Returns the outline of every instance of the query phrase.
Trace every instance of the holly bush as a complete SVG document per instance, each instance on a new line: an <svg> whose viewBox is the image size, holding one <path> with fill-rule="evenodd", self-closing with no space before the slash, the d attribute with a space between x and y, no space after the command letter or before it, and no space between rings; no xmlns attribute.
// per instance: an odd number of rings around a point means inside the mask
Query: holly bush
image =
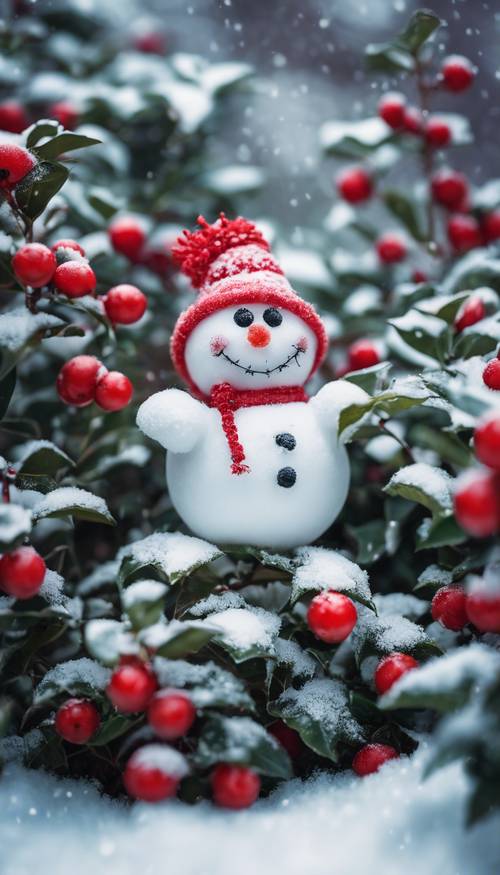
<svg viewBox="0 0 500 875"><path fill-rule="evenodd" d="M214 168L211 156L221 114L253 84L246 64L210 64L197 56L166 54L155 40L131 47L112 39L105 21L90 20L76 7L69 15L56 5L22 12L2 31L2 48L17 64L0 68L0 223L0 414L2 502L0 509L0 668L0 754L61 775L92 776L106 793L156 799L176 793L190 803L207 796L233 808L247 804L293 774L305 777L317 768L368 773L389 757L411 754L424 737L432 736L429 771L459 757L474 780L468 819L473 821L500 803L499 619L499 380L500 179L475 187L447 161L473 137L464 115L438 112L441 95L474 86L475 68L464 58L437 58L438 17L426 10L415 13L404 32L383 44L367 46L367 63L389 86L371 119L326 122L319 133L324 154L348 161L336 180L338 195L321 227L303 229L308 248L294 254L285 229L266 221L293 285L317 304L328 326L332 347L320 379L342 377L366 389L368 401L342 409L338 428L350 446L352 483L343 513L317 544L279 555L258 548L212 545L190 535L176 515L165 489L163 451L145 439L135 425L136 408L154 391L178 383L168 360L168 339L176 318L193 294L176 271L170 248L181 230L201 213L213 220L222 208L230 215L252 212L250 193L264 178L258 168ZM329 635L315 620L315 606L335 625L338 603L354 617L352 634ZM402 188L390 182L400 167L416 182Z"/></svg>

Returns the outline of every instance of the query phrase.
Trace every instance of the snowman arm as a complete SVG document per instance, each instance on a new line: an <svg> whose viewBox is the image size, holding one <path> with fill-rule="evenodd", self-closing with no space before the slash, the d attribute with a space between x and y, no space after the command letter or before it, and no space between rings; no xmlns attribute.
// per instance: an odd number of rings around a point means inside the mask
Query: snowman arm
<svg viewBox="0 0 500 875"><path fill-rule="evenodd" d="M337 435L339 418L341 411L352 404L363 404L371 397L358 386L346 380L338 380L328 383L311 399L310 403L315 409L321 424L330 433Z"/></svg>
<svg viewBox="0 0 500 875"><path fill-rule="evenodd" d="M159 443L166 449L174 453L187 453L192 449L205 431L208 410L203 404L195 400L186 392L176 389L169 389L154 394L141 405L138 412L136 421L138 426L146 435Z"/></svg>

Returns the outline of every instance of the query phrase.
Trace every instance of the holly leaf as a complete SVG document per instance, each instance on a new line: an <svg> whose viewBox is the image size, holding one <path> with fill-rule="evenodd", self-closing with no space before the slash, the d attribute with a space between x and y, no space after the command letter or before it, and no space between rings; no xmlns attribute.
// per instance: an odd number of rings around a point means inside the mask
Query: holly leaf
<svg viewBox="0 0 500 875"><path fill-rule="evenodd" d="M50 441L39 440L41 441L32 441L23 447L21 447L22 452L17 464L17 470L18 474L29 476L38 476L42 475L46 476L53 477L61 471L73 466L74 463L67 454Z"/></svg>
<svg viewBox="0 0 500 875"><path fill-rule="evenodd" d="M207 768L220 762L245 765L251 767L260 773L274 778L287 779L291 777L292 771L290 760L283 746L258 723L248 717L228 717L220 715L213 715L207 721L201 733L195 757L197 765L202 768Z"/></svg>
<svg viewBox="0 0 500 875"><path fill-rule="evenodd" d="M160 687L169 687L187 690L196 708L201 709L213 707L236 709L255 710L255 705L242 679L211 661L200 664L193 664L181 659L168 659L161 657L154 657L154 668Z"/></svg>
<svg viewBox="0 0 500 875"><path fill-rule="evenodd" d="M138 630L156 623L162 615L166 596L168 589L166 585L157 580L141 580L133 583L122 592L122 605L134 629Z"/></svg>
<svg viewBox="0 0 500 875"><path fill-rule="evenodd" d="M13 549L22 543L25 537L30 534L32 526L32 517L30 511L19 505L3 502L0 506L0 552L8 551Z"/></svg>
<svg viewBox="0 0 500 875"><path fill-rule="evenodd" d="M65 183L69 175L69 171L64 165L47 161L40 161L31 172L24 177L15 190L17 203L23 214L33 221L42 214L50 201Z"/></svg>
<svg viewBox="0 0 500 875"><path fill-rule="evenodd" d="M270 703L268 707L269 713L281 719L289 726L297 731L306 745L319 755L336 762L339 757L339 746L345 744L357 746L365 740L364 730L350 711L348 687L341 681L323 678L308 681L301 689L287 688L276 701Z"/></svg>
<svg viewBox="0 0 500 875"><path fill-rule="evenodd" d="M65 153L89 146L101 144L101 140L80 134L67 131L63 131L62 133L58 134L40 146L37 146L34 150L42 160L52 160Z"/></svg>
<svg viewBox="0 0 500 875"><path fill-rule="evenodd" d="M121 562L119 581L124 584L130 580L158 575L160 579L167 581L172 585L222 555L219 548L201 539L185 535L178 532L156 533L122 548L119 554Z"/></svg>
<svg viewBox="0 0 500 875"><path fill-rule="evenodd" d="M168 624L158 623L143 630L140 636L140 640L149 650L154 652L156 656L166 657L170 659L180 658L198 651L212 640L217 635L217 629L202 621L184 621L172 620Z"/></svg>
<svg viewBox="0 0 500 875"><path fill-rule="evenodd" d="M415 240L419 242L423 242L428 238L421 225L421 218L416 206L410 199L410 198L395 190L388 190L383 193L383 199L387 208L404 226Z"/></svg>
<svg viewBox="0 0 500 875"><path fill-rule="evenodd" d="M115 525L115 521L108 509L105 500L85 490L74 487L59 487L41 498L33 507L33 520L49 518L63 518L69 516L88 521L111 525Z"/></svg>
<svg viewBox="0 0 500 875"><path fill-rule="evenodd" d="M133 653L138 651L137 645L123 623L112 619L94 619L86 623L84 634L85 645L89 653L103 665L112 667L117 664L122 653Z"/></svg>
<svg viewBox="0 0 500 875"><path fill-rule="evenodd" d="M96 733L86 744L90 747L98 747L106 745L118 738L131 731L139 721L119 714L114 714L103 722Z"/></svg>
<svg viewBox="0 0 500 875"><path fill-rule="evenodd" d="M443 469L424 463L415 463L399 469L384 488L385 492L393 496L399 496L408 500L421 504L430 510L434 517L439 518L450 515L453 507L451 488L453 483L453 478Z"/></svg>

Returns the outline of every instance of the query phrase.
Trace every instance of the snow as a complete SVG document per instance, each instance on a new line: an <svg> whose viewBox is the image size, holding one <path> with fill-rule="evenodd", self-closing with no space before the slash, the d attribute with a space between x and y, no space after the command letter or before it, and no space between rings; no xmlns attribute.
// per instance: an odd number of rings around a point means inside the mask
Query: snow
<svg viewBox="0 0 500 875"><path fill-rule="evenodd" d="M59 779L42 772L32 772L9 764L0 780L0 835L3 875L67 875L68 871L76 875L150 875L158 871L159 861L168 861L168 870L184 875L255 875L273 875L277 871L292 875L366 875L367 871L392 875L435 875L490 875L498 870L500 817L494 816L468 832L463 826L464 806L470 783L460 765L450 765L424 782L421 774L429 753L424 748L411 758L391 761L377 774L361 780L346 772L335 776L324 772L304 783L298 779L282 784L269 800L258 802L253 809L239 813L220 811L205 803L194 807L171 801L153 807L138 803L130 809L101 797L94 783Z"/></svg>
<svg viewBox="0 0 500 875"><path fill-rule="evenodd" d="M5 545L9 545L22 536L29 534L31 527L32 516L29 510L16 504L4 504L0 509L0 539Z"/></svg>
<svg viewBox="0 0 500 875"><path fill-rule="evenodd" d="M48 670L38 685L35 691L35 702L40 700L55 687L60 689L71 690L74 685L84 683L92 689L100 691L105 688L111 675L110 670L104 667L97 662L87 657L61 663Z"/></svg>
<svg viewBox="0 0 500 875"><path fill-rule="evenodd" d="M232 608L238 608L247 607L244 598L238 593L228 591L220 595L213 594L190 607L189 614L196 617L203 617L213 613L217 613Z"/></svg>
<svg viewBox="0 0 500 875"><path fill-rule="evenodd" d="M184 756L179 752L173 748L167 745L157 744L148 744L138 749L133 756L135 765L150 769L158 769L163 772L174 777L182 778L187 774L189 770L187 762Z"/></svg>
<svg viewBox="0 0 500 875"><path fill-rule="evenodd" d="M197 567L206 564L220 555L219 549L206 541L176 532L174 533L156 533L123 548L118 552L118 558L122 559L126 557L141 565L153 565L160 568L167 577L178 577Z"/></svg>
<svg viewBox="0 0 500 875"><path fill-rule="evenodd" d="M418 583L422 585L431 584L439 584L439 586L443 586L450 585L453 581L453 576L452 572L442 568L435 564L431 564L418 576Z"/></svg>
<svg viewBox="0 0 500 875"><path fill-rule="evenodd" d="M0 315L0 340L2 348L14 352L24 346L35 333L51 328L63 327L65 323L60 319L50 314L41 312L32 315L24 305Z"/></svg>
<svg viewBox="0 0 500 875"><path fill-rule="evenodd" d="M203 708L219 704L228 705L233 708L242 707L249 709L253 708L253 703L245 688L244 682L230 672L210 661L203 664L193 664L180 659L171 660L161 657L154 657L154 668L160 687L188 689L190 697L197 708Z"/></svg>
<svg viewBox="0 0 500 875"><path fill-rule="evenodd" d="M92 511L109 518L109 513L106 503L102 498L82 489L75 487L60 487L45 495L33 506L33 515L35 519L42 518L54 513L57 513L77 507L88 511Z"/></svg>
<svg viewBox="0 0 500 875"><path fill-rule="evenodd" d="M377 594L374 597L374 602L379 616L400 614L409 619L417 619L428 611L428 602L410 594L394 592L385 595Z"/></svg>
<svg viewBox="0 0 500 875"><path fill-rule="evenodd" d="M281 624L281 619L275 615L260 608L248 607L250 608L230 608L226 610L208 615L206 619L210 626L219 630L219 638L230 647L240 650L256 647L271 653L274 651L274 640L278 634Z"/></svg>
<svg viewBox="0 0 500 875"><path fill-rule="evenodd" d="M305 547L297 550L297 559L301 563L295 572L292 583L292 600L299 598L308 591L319 591L332 589L340 592L347 590L364 598L370 598L370 592L367 572L339 552L334 551L319 547Z"/></svg>
<svg viewBox="0 0 500 875"><path fill-rule="evenodd" d="M358 657L366 640L372 642L380 653L388 654L394 651L412 651L415 647L428 641L426 634L422 628L408 619L397 614L386 614L378 618L373 612L363 606L357 606L358 621L351 634L351 642L355 653Z"/></svg>
<svg viewBox="0 0 500 875"><path fill-rule="evenodd" d="M449 653L445 656L429 660L416 671L408 672L400 678L380 701L381 707L388 707L399 698L401 694L408 693L416 695L430 693L442 696L473 684L475 693L481 688L488 687L497 679L500 671L500 653L479 644L473 644Z"/></svg>
<svg viewBox="0 0 500 875"><path fill-rule="evenodd" d="M122 602L125 609L129 609L136 605L145 602L159 601L166 594L167 590L166 586L161 582L154 580L140 580L130 585L123 591L122 598Z"/></svg>
<svg viewBox="0 0 500 875"><path fill-rule="evenodd" d="M315 674L317 667L316 661L294 641L281 638L278 638L275 643L276 659L278 665L284 665L290 668L291 674L293 678L307 677L311 677Z"/></svg>

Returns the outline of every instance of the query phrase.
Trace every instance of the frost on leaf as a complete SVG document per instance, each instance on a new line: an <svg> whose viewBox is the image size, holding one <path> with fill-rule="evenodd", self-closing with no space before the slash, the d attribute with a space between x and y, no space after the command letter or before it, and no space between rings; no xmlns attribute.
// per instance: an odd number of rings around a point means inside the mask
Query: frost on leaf
<svg viewBox="0 0 500 875"><path fill-rule="evenodd" d="M379 700L379 706L384 709L401 708L431 708L444 712L456 709L466 704L472 692L476 695L480 689L489 687L498 679L500 671L500 654L495 651L480 644L472 644L465 648L458 649L442 657L431 660L416 671L409 672L400 678L386 694Z"/></svg>
<svg viewBox="0 0 500 875"><path fill-rule="evenodd" d="M260 608L249 607L247 608L230 608L207 616L206 621L210 626L216 630L216 640L231 656L235 662L239 663L255 657L272 657L276 654L274 644L281 625L281 619L273 614Z"/></svg>
<svg viewBox="0 0 500 875"><path fill-rule="evenodd" d="M197 764L203 768L222 762L246 765L250 766L263 774L278 778L287 778L291 776L291 768L288 756L282 745L259 724L249 717L228 717L214 714L206 723L201 735L196 756Z"/></svg>
<svg viewBox="0 0 500 875"><path fill-rule="evenodd" d="M396 651L400 651L410 653L416 657L439 653L439 649L427 635L422 627L403 616L399 612L385 613L379 617L361 606L358 610L358 620L354 628L350 640L359 666L367 657L376 656L381 657Z"/></svg>
<svg viewBox="0 0 500 875"><path fill-rule="evenodd" d="M390 495L398 496L423 505L430 510L434 517L450 515L453 507L452 490L453 478L443 469L424 463L416 463L402 468L394 474L384 490Z"/></svg>
<svg viewBox="0 0 500 875"><path fill-rule="evenodd" d="M160 687L170 687L178 689L185 689L189 694L196 708L202 709L209 707L226 707L236 709L254 710L254 704L241 679L211 661L200 664L193 664L180 659L172 660L157 656L154 660L154 668Z"/></svg>
<svg viewBox="0 0 500 875"><path fill-rule="evenodd" d="M47 671L35 690L33 704L38 705L50 700L54 697L61 694L92 696L103 691L109 680L111 672L94 660L84 657L79 659L61 663Z"/></svg>
<svg viewBox="0 0 500 875"><path fill-rule="evenodd" d="M105 500L85 490L75 487L60 487L45 495L35 504L32 511L34 520L52 517L58 517L73 516L77 518L95 522L113 524L114 520L108 509Z"/></svg>
<svg viewBox="0 0 500 875"><path fill-rule="evenodd" d="M317 663L307 652L303 650L297 642L282 638L278 638L275 643L276 659L276 663L289 669L290 673L293 678L310 678L314 676L317 668Z"/></svg>
<svg viewBox="0 0 500 875"><path fill-rule="evenodd" d="M319 547L304 547L297 551L298 566L293 577L291 601L294 602L306 594L320 592L326 590L333 590L344 593L355 600L368 606L372 604L367 572L339 552Z"/></svg>
<svg viewBox="0 0 500 875"><path fill-rule="evenodd" d="M349 709L349 698L348 689L342 681L324 678L309 681L300 689L288 688L278 699L270 704L268 709L271 714L281 719L289 726L297 731L306 745L318 754L334 761L338 759L338 743L359 744L365 740L364 731Z"/></svg>
<svg viewBox="0 0 500 875"><path fill-rule="evenodd" d="M119 552L118 557L121 561L120 577L123 582L139 573L146 575L149 571L154 570L166 580L173 584L180 579L222 555L219 548L201 539L177 533L156 533L134 543L123 547Z"/></svg>

